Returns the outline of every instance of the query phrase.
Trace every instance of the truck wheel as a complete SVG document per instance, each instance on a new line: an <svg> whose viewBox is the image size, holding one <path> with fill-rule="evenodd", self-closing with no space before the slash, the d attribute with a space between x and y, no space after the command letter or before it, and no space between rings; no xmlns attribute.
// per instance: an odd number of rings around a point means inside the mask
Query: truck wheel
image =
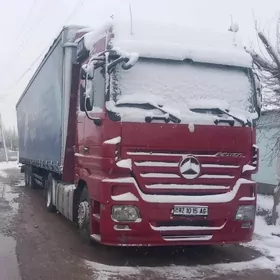
<svg viewBox="0 0 280 280"><path fill-rule="evenodd" d="M90 201L87 188L85 186L83 190L84 191L82 191L77 209L77 219L80 235L84 243L91 245L92 243L90 225Z"/></svg>
<svg viewBox="0 0 280 280"><path fill-rule="evenodd" d="M53 185L55 182L53 178L52 174L49 174L47 180L45 182L45 194L46 208L48 212L56 212L56 208L53 204L52 197L53 189Z"/></svg>

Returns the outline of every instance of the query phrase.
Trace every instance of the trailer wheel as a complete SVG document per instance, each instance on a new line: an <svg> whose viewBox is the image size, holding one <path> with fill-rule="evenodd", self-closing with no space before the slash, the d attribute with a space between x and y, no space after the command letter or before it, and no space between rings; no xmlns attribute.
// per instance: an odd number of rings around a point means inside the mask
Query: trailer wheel
<svg viewBox="0 0 280 280"><path fill-rule="evenodd" d="M56 208L54 204L53 203L52 199L53 189L53 184L55 184L55 182L53 178L52 174L49 174L47 180L45 182L45 196L46 208L48 212L56 212Z"/></svg>
<svg viewBox="0 0 280 280"><path fill-rule="evenodd" d="M77 219L79 230L80 235L83 242L89 245L93 244L92 243L90 225L90 201L87 188L85 186L83 190L84 191L82 191L77 209Z"/></svg>

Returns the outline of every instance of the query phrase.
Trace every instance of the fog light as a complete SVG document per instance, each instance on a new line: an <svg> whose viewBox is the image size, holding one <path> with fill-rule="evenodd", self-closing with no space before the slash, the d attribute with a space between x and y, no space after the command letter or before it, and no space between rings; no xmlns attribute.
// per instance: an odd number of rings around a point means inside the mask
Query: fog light
<svg viewBox="0 0 280 280"><path fill-rule="evenodd" d="M129 231L130 229L129 225L116 225L115 224L114 229L117 230Z"/></svg>
<svg viewBox="0 0 280 280"><path fill-rule="evenodd" d="M254 220L255 214L255 206L253 205L242 205L244 206L239 206L236 213L235 218L236 220L249 221Z"/></svg>
<svg viewBox="0 0 280 280"><path fill-rule="evenodd" d="M124 205L120 205L118 206L113 206L112 209L112 218L114 221L123 222L136 222L140 217L138 208L135 206Z"/></svg>
<svg viewBox="0 0 280 280"><path fill-rule="evenodd" d="M241 224L241 228L246 229L253 227L252 226L252 222L250 221L246 221L248 222L244 222Z"/></svg>

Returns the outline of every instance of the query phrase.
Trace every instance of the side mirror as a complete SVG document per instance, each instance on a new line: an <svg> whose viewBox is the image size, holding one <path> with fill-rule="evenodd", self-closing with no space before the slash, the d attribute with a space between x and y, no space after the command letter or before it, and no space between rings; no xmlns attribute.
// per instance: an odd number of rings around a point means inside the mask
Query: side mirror
<svg viewBox="0 0 280 280"><path fill-rule="evenodd" d="M85 111L86 115L89 119L93 121L93 122L96 126L100 126L102 125L102 121L101 118L97 117L91 117L88 112L92 110L93 106L92 101L91 102L90 97L85 94Z"/></svg>
<svg viewBox="0 0 280 280"><path fill-rule="evenodd" d="M124 62L126 62L122 64L122 68L125 70L128 70L134 66L137 62L139 58L139 54L137 53L130 53L129 56L124 58Z"/></svg>
<svg viewBox="0 0 280 280"><path fill-rule="evenodd" d="M137 53L130 53L125 56L123 56L123 55L117 58L110 63L109 63L107 68L109 74L113 72L112 71L116 65L122 62L123 62L121 66L124 70L128 70L134 66L137 62L139 57L139 54ZM114 52L111 53L112 56L116 56L116 53Z"/></svg>

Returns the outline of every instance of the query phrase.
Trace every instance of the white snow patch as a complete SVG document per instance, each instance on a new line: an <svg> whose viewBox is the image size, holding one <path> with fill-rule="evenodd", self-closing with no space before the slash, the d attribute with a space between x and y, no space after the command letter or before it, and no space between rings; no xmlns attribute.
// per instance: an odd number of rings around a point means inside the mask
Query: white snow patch
<svg viewBox="0 0 280 280"><path fill-rule="evenodd" d="M141 173L141 175L140 173L141 177L152 178L180 178L180 176L179 175L170 173L171 174L167 173Z"/></svg>
<svg viewBox="0 0 280 280"><path fill-rule="evenodd" d="M85 264L90 268L98 275L98 280L117 279L120 277L128 277L128 279L136 278L140 277L144 275L154 275L158 278L167 279L186 279L190 280L203 279L208 279L210 274L212 278L213 277L224 276L226 274L248 270L275 269L275 264L271 261L265 257L261 257L251 261L243 262L239 262L223 263L211 265L183 266L176 266L176 265L157 267L141 267L117 266L111 266L98 263L92 262L85 260Z"/></svg>
<svg viewBox="0 0 280 280"><path fill-rule="evenodd" d="M146 188L151 189L172 189L189 190L223 190L228 189L231 187L216 185L193 185L175 184L154 184L150 185L146 185Z"/></svg>
<svg viewBox="0 0 280 280"><path fill-rule="evenodd" d="M112 41L114 48L118 48L126 52L133 52L138 53L143 57L149 57L169 59L175 59L182 60L188 58L194 61L248 67L252 67L252 58L244 49L242 44L239 39L237 34L230 32L217 33L207 29L202 29L190 28L189 26L176 24L162 21L162 22L147 21L134 19L133 24L133 34L131 34L130 26L130 22L116 19L111 19L95 30L84 35L84 40L86 48L91 52L94 44L107 34L109 29L113 27L114 37Z"/></svg>
<svg viewBox="0 0 280 280"><path fill-rule="evenodd" d="M134 178L130 177L125 178L103 179L103 182L114 183L126 183L134 185L139 195L144 201L152 203L224 203L232 201L235 197L240 188L244 184L252 184L253 181L241 178L237 180L236 184L231 191L223 194L212 195L198 196L167 195L151 195L143 193L140 189L137 183Z"/></svg>
<svg viewBox="0 0 280 280"><path fill-rule="evenodd" d="M106 22L98 28L96 28L84 35L82 38L84 38L84 42L86 49L90 51L90 53L93 49L93 45L97 42L103 38L105 38L107 33L108 28L110 28L112 21L110 20ZM80 39L76 40L79 41Z"/></svg>
<svg viewBox="0 0 280 280"><path fill-rule="evenodd" d="M146 161L142 162L135 162L136 167L137 166L154 167L178 167L179 163L173 162L163 162L149 161Z"/></svg>
<svg viewBox="0 0 280 280"><path fill-rule="evenodd" d="M153 57L169 59L176 59L181 60L188 58L195 61L222 64L251 67L252 63L252 58L243 48L242 44L238 43L234 47L233 40L233 36L232 32L220 33L216 33L210 30L191 28L188 26L165 22L160 22L137 20L133 20L133 34L131 34L130 27L130 23L125 21L116 20L112 21L114 32L113 44L129 52L133 51L138 53L143 57Z"/></svg>
<svg viewBox="0 0 280 280"><path fill-rule="evenodd" d="M271 268L272 270L280 267L280 223L276 225L268 225L265 220L265 218L260 216L256 216L254 236L252 241L247 244L242 245L246 247L250 247L263 253L263 254L271 259ZM266 210L271 211L273 206L274 201L272 196L257 195L257 205L260 210L262 209ZM278 205L278 212L280 209Z"/></svg>
<svg viewBox="0 0 280 280"><path fill-rule="evenodd" d="M139 200L135 195L130 192L124 194L113 196L111 196L112 200L117 201L139 201Z"/></svg>
<svg viewBox="0 0 280 280"><path fill-rule="evenodd" d="M139 60L137 64L128 71L122 70L120 65L117 66L116 71L112 75L112 80L117 86L111 87L112 93L117 97L116 104L112 101L106 102L106 108L117 113L121 116L122 121L141 121L147 116L162 116L166 113L170 113L181 119L182 123L203 124L210 124L214 125L214 120L227 119L234 121L234 119L226 114L222 116L211 113L210 109L217 108L224 110L230 108L228 112L244 121L253 119L255 116L249 112L250 103L249 96L253 89L249 79L244 72L236 69L221 69L217 67L210 67L190 65L186 63L153 61ZM127 106L117 107L121 104L144 104L151 103L155 109L149 110ZM199 113L191 111L191 109L209 109L209 113ZM163 113L157 106L162 104ZM241 125L237 120L235 122L236 127ZM218 125L229 126L226 122ZM213 100L218 95L220 100Z"/></svg>
<svg viewBox="0 0 280 280"><path fill-rule="evenodd" d="M0 177L5 178L7 178L9 176L7 172L6 171L6 170L15 168L19 168L19 166L17 162L13 161L9 162L0 162Z"/></svg>
<svg viewBox="0 0 280 280"><path fill-rule="evenodd" d="M199 177L202 178L206 178L221 179L230 179L234 178L234 176L226 175L216 175L210 174L206 174Z"/></svg>
<svg viewBox="0 0 280 280"><path fill-rule="evenodd" d="M166 153L148 152L127 152L127 155L142 156L160 156L177 157L184 157L190 155L188 154ZM195 154L192 156L199 157L214 157L218 154Z"/></svg>
<svg viewBox="0 0 280 280"><path fill-rule="evenodd" d="M84 27L86 28L82 28L77 31L79 33L86 33L95 31L95 29L90 27Z"/></svg>
<svg viewBox="0 0 280 280"><path fill-rule="evenodd" d="M242 173L249 171L252 171L256 169L256 167L248 164L247 164L243 166Z"/></svg>
<svg viewBox="0 0 280 280"><path fill-rule="evenodd" d="M107 144L117 144L121 142L121 137L119 136L105 141L102 143Z"/></svg>
<svg viewBox="0 0 280 280"><path fill-rule="evenodd" d="M197 103L200 108L217 106L224 109L229 108L237 114L243 120L255 118L257 114L248 113L248 109L251 105L249 100L252 92L252 85L248 77L241 69L222 69L213 65L220 64L252 68L252 59L240 43L236 44L236 35L229 32L222 34L214 33L209 30L198 30L182 25L176 25L164 22L133 21L133 35L130 30L130 23L114 19L107 22L95 31L87 33L84 37L86 47L91 51L95 42L106 36L110 28L114 28L114 36L111 47L124 56L129 58L129 64L136 64L128 71L124 71L119 64L116 69L118 75L117 79L122 86L117 88L125 95L135 92L140 96L149 95L162 96L164 100L164 110L168 106L177 112L175 115L181 118L183 123L213 125L213 121L220 118L209 114L201 114L193 113L188 110L188 102L191 109L191 103ZM141 121L148 116L156 116L165 114L156 110L146 110L138 108L117 108L114 103L106 102L107 109L113 111L121 116L122 121ZM209 67L198 66L179 62L187 58L199 62L210 63ZM159 61L146 60L140 60L136 63L139 57L169 59L169 61L163 60ZM218 102L209 101L219 95ZM228 123L218 123L222 126L228 126ZM111 92L117 96L118 92ZM240 110L234 110L234 106ZM237 121L236 125L241 126Z"/></svg>
<svg viewBox="0 0 280 280"><path fill-rule="evenodd" d="M0 170L0 177L5 178L7 178L9 176L8 173L2 170Z"/></svg>
<svg viewBox="0 0 280 280"><path fill-rule="evenodd" d="M259 209L263 209L271 212L273 207L274 201L273 202L273 198L272 196L268 196L259 194L257 196L257 206Z"/></svg>
<svg viewBox="0 0 280 280"><path fill-rule="evenodd" d="M19 168L19 164L18 163L14 161L9 161L11 162L0 162L0 170L5 170L15 168Z"/></svg>
<svg viewBox="0 0 280 280"><path fill-rule="evenodd" d="M242 197L238 200L241 201L255 201L256 198L254 197Z"/></svg>
<svg viewBox="0 0 280 280"><path fill-rule="evenodd" d="M216 230L221 230L226 225L226 221L225 223L218 227L214 227L200 226L162 226L156 227L150 224L150 227L155 231L191 231L200 231L209 230L207 231Z"/></svg>
<svg viewBox="0 0 280 280"><path fill-rule="evenodd" d="M203 164L200 166L207 168L239 168L239 166L232 165L228 165L214 164Z"/></svg>
<svg viewBox="0 0 280 280"><path fill-rule="evenodd" d="M78 157L83 157L84 155L80 153L75 153L74 155Z"/></svg>
<svg viewBox="0 0 280 280"><path fill-rule="evenodd" d="M101 242L101 236L98 234L94 234L90 236L92 237L92 238L99 242Z"/></svg>
<svg viewBox="0 0 280 280"><path fill-rule="evenodd" d="M132 164L131 159L124 159L119 161L115 164L119 167L122 168L127 168L131 170L132 170Z"/></svg>
<svg viewBox="0 0 280 280"><path fill-rule="evenodd" d="M276 267L277 265L279 269L280 263L280 238L272 234L276 234L280 235L280 226L268 225L267 224L264 218L260 216L257 216L256 219L255 230L253 239L250 243L242 245L245 246L250 247L255 249L261 252L265 255L271 258L272 258L272 263Z"/></svg>

